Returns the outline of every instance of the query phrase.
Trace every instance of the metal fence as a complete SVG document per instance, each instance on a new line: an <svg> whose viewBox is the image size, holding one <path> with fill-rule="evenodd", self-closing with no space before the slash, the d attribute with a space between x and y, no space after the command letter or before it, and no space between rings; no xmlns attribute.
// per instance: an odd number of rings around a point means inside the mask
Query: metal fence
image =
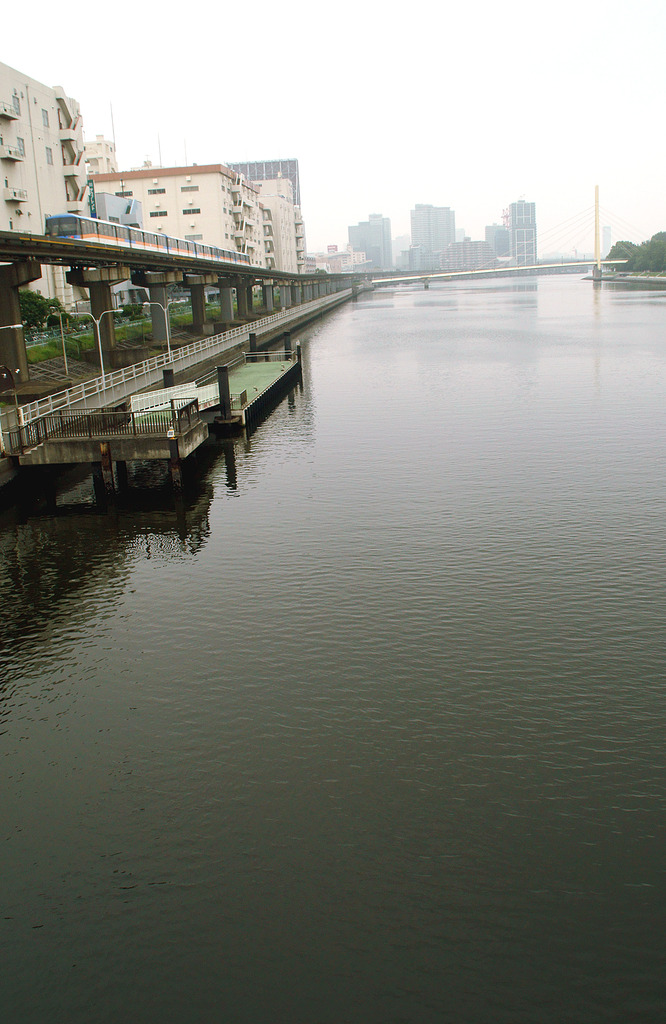
<svg viewBox="0 0 666 1024"><path fill-rule="evenodd" d="M300 316L309 309L323 309L340 302L351 295L351 289L346 289L327 296L306 302L253 322L198 341L173 351L171 360L164 354L90 380L41 400L21 405L21 418L27 423L50 413L73 405L86 403L90 399L100 401L117 388L127 385L137 391L151 382L150 377L154 377L165 368L172 368L177 372L238 344L240 339L248 340L249 332L267 329Z"/></svg>
<svg viewBox="0 0 666 1024"><path fill-rule="evenodd" d="M10 454L18 455L49 440L106 438L122 436L163 436L171 428L177 436L200 420L198 401L195 399L179 406L172 402L171 407L159 411L133 412L100 410L88 411L57 412L40 418L10 432L8 438L8 450Z"/></svg>

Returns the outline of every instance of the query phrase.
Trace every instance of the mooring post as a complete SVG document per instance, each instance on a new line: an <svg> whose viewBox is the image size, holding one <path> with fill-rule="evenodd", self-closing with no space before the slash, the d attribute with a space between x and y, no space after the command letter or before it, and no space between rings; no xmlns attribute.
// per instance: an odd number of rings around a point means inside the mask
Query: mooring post
<svg viewBox="0 0 666 1024"><path fill-rule="evenodd" d="M257 335L253 332L249 332L249 349L250 353L257 353Z"/></svg>
<svg viewBox="0 0 666 1024"><path fill-rule="evenodd" d="M220 413L222 419L227 420L231 418L231 398L229 382L229 374L227 366L217 366Z"/></svg>
<svg viewBox="0 0 666 1024"><path fill-rule="evenodd" d="M300 363L302 362L302 352L300 343L296 343L296 354L297 362Z"/></svg>
<svg viewBox="0 0 666 1024"><path fill-rule="evenodd" d="M101 464L101 468L105 491L109 495L114 494L115 490L113 474L113 469L110 445L107 441L100 442Z"/></svg>
<svg viewBox="0 0 666 1024"><path fill-rule="evenodd" d="M292 349L291 332L287 331L284 336L284 351L291 357Z"/></svg>
<svg viewBox="0 0 666 1024"><path fill-rule="evenodd" d="M174 386L175 380L174 370L173 367L163 367L163 388L170 388Z"/></svg>
<svg viewBox="0 0 666 1024"><path fill-rule="evenodd" d="M169 453L170 451L169 466L174 490L178 492L182 490L183 483L182 479L181 462L179 452L179 445L178 438L169 438Z"/></svg>

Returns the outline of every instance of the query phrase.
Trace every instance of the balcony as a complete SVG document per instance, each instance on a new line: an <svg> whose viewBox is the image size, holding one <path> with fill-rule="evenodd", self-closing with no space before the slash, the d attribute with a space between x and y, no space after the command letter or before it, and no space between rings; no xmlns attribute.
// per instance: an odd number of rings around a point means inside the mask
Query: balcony
<svg viewBox="0 0 666 1024"><path fill-rule="evenodd" d="M17 161L22 161L25 157L18 148L6 145L0 145L0 159L3 159Z"/></svg>
<svg viewBox="0 0 666 1024"><path fill-rule="evenodd" d="M28 193L26 189L13 188L9 187L3 189L3 200L11 202L28 202Z"/></svg>
<svg viewBox="0 0 666 1024"><path fill-rule="evenodd" d="M65 127L59 129L59 137L61 142L77 142L77 132L73 126L71 127Z"/></svg>
<svg viewBox="0 0 666 1024"><path fill-rule="evenodd" d="M19 115L14 108L13 105L8 104L3 101L0 101L0 117L6 118L11 120L14 119L18 119Z"/></svg>

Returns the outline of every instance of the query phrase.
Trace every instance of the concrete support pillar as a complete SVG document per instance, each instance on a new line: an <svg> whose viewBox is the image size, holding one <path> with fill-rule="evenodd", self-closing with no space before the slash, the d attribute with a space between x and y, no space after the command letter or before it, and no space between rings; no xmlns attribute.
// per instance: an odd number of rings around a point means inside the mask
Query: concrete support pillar
<svg viewBox="0 0 666 1024"><path fill-rule="evenodd" d="M19 298L19 288L41 277L41 265L35 261L0 266L0 364L6 365L11 372L17 385L29 379L29 373Z"/></svg>
<svg viewBox="0 0 666 1024"><path fill-rule="evenodd" d="M269 285L262 285L262 300L263 306L267 313L272 313L274 308L273 284Z"/></svg>
<svg viewBox="0 0 666 1024"><path fill-rule="evenodd" d="M163 368L163 384L164 388L169 388L174 386L175 380L174 370L172 366Z"/></svg>
<svg viewBox="0 0 666 1024"><path fill-rule="evenodd" d="M106 506L107 498L107 494L105 489L101 462L95 462L91 464L93 480L93 486L96 503L102 508Z"/></svg>
<svg viewBox="0 0 666 1024"><path fill-rule="evenodd" d="M280 304L283 309L288 309L291 305L291 287L288 285L282 284L279 289L280 293Z"/></svg>
<svg viewBox="0 0 666 1024"><path fill-rule="evenodd" d="M228 420L231 416L231 397L229 383L229 375L227 366L218 366L217 371L219 395L220 415L222 419Z"/></svg>
<svg viewBox="0 0 666 1024"><path fill-rule="evenodd" d="M67 283L88 288L92 315L99 323L100 342L104 358L104 369L107 370L114 367L113 357L116 346L114 323L112 314L113 306L113 286L131 278L130 268L120 265L90 269L71 269L66 275Z"/></svg>
<svg viewBox="0 0 666 1024"><path fill-rule="evenodd" d="M253 291L253 286L246 286L247 298L247 308L250 315L253 313L254 300Z"/></svg>
<svg viewBox="0 0 666 1024"><path fill-rule="evenodd" d="M116 475L118 483L118 489L121 491L126 491L128 487L128 477L127 462L122 460L120 461L116 461Z"/></svg>
<svg viewBox="0 0 666 1024"><path fill-rule="evenodd" d="M161 309L159 305L151 305L150 307L152 337L154 341L166 343L167 337L165 312ZM151 302L159 303L166 311L167 307L167 289L165 285L149 285L148 289Z"/></svg>
<svg viewBox="0 0 666 1024"><path fill-rule="evenodd" d="M225 279L219 279L218 283L220 295L220 322L232 323L234 318L233 303L233 289L229 287Z"/></svg>
<svg viewBox="0 0 666 1024"><path fill-rule="evenodd" d="M301 304L302 300L301 291L301 286L297 284L291 284L291 300L293 305Z"/></svg>
<svg viewBox="0 0 666 1024"><path fill-rule="evenodd" d="M193 284L187 284L191 294L192 316L192 327L202 334L204 325L206 321L205 298L205 284L195 283Z"/></svg>
<svg viewBox="0 0 666 1024"><path fill-rule="evenodd" d="M247 296L247 287L241 284L236 285L237 309L239 318L247 318L248 313Z"/></svg>
<svg viewBox="0 0 666 1024"><path fill-rule="evenodd" d="M110 283L89 283L90 304L92 316L99 321L99 333L102 352L106 358L108 354L110 366L107 366L107 360L105 359L105 369L109 369L112 364L111 356L116 347L115 328L113 314L107 311L113 310L113 292Z"/></svg>

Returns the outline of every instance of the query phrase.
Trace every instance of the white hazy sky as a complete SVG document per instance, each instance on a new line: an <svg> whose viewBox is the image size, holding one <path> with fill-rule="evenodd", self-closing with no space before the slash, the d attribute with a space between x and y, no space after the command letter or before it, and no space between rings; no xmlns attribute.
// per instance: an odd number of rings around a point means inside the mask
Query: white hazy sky
<svg viewBox="0 0 666 1024"><path fill-rule="evenodd" d="M86 137L111 136L111 105L121 170L158 160L158 137L163 164L209 163L296 156L300 163L302 202L309 251L347 243L347 226L378 212L391 218L393 237L409 233L411 208L418 202L451 207L471 238L482 238L485 224L500 222L503 208L520 197L536 202L540 251L592 251L594 184L600 185L602 223L613 227L613 238L643 239L666 227L665 191L666 137L664 130L666 1L646 0L636 5L612 0L456 3L360 0L229 3L194 0L191 4L160 2L75 7L38 0L29 6L29 22L0 42L0 60L47 85L60 85L81 103Z"/></svg>

